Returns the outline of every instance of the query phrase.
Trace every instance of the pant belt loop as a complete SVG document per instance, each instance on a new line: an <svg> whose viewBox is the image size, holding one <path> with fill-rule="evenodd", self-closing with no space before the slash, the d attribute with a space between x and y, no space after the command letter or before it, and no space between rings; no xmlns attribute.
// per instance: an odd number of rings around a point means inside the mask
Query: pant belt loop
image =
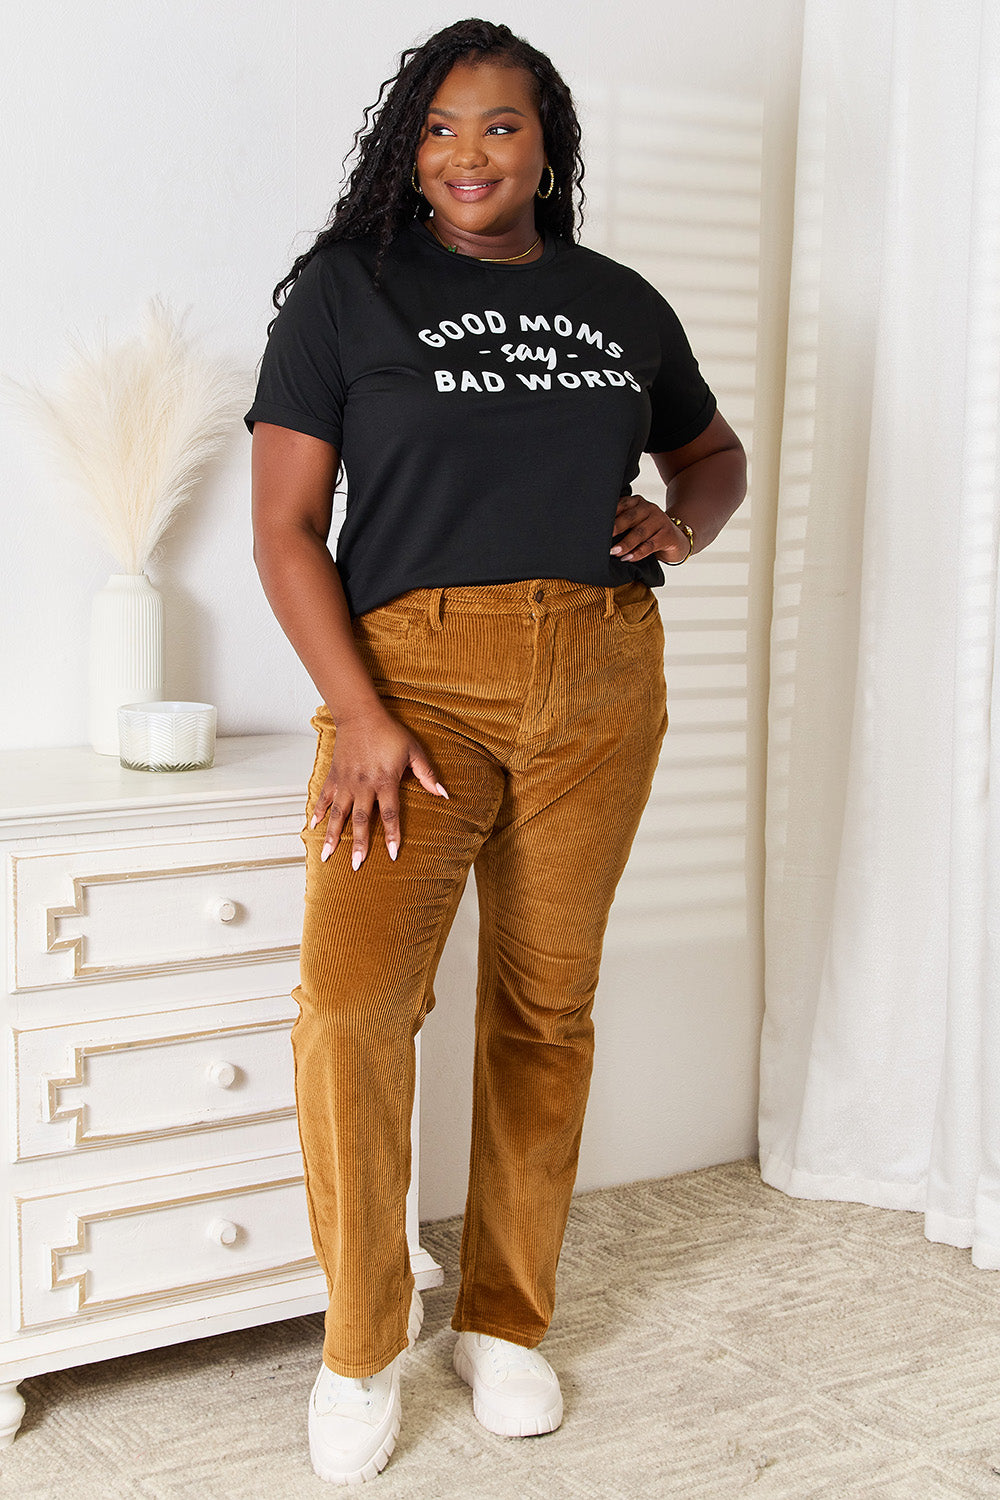
<svg viewBox="0 0 1000 1500"><path fill-rule="evenodd" d="M432 629L438 631L442 629L442 603L444 590L440 588L431 591L428 608L429 623Z"/></svg>
<svg viewBox="0 0 1000 1500"><path fill-rule="evenodd" d="M606 605L604 616L605 620L613 617L614 611L614 592L612 587L605 587Z"/></svg>

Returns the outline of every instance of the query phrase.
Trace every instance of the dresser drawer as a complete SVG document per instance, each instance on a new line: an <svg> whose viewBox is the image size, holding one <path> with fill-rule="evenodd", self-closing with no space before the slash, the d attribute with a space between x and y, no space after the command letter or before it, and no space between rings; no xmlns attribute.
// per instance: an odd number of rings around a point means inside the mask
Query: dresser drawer
<svg viewBox="0 0 1000 1500"><path fill-rule="evenodd" d="M15 1155L23 1160L293 1116L293 1065L289 1033L296 1007L287 994L235 1005L215 1005L144 1017L25 1029L13 1033L17 1128Z"/></svg>
<svg viewBox="0 0 1000 1500"><path fill-rule="evenodd" d="M13 855L11 859L15 987L20 990L295 956L300 938L304 887L304 853L298 832L255 837L215 838L190 842Z"/></svg>
<svg viewBox="0 0 1000 1500"><path fill-rule="evenodd" d="M21 1281L20 1327L25 1328L70 1319L116 1314L164 1301L175 1304L261 1282L315 1275L317 1292L325 1283L313 1255L299 1157L288 1155L226 1169L216 1168L112 1186L21 1198L16 1204Z"/></svg>

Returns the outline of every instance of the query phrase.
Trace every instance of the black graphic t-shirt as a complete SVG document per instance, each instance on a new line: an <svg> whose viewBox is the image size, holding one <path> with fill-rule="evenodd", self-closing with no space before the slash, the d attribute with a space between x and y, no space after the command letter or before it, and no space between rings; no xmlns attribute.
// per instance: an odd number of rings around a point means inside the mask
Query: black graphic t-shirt
<svg viewBox="0 0 1000 1500"><path fill-rule="evenodd" d="M667 452L696 438L710 422L716 405L673 309L639 274L589 249L546 235L542 257L527 266L489 264L447 250L417 221L394 240L375 290L373 240L342 241L317 252L293 285L268 339L254 402L244 421L273 423L323 439L339 449L347 476L347 512L337 543L336 560L351 610L358 615L412 589L557 577L601 586L664 581L655 559L628 565L609 555L616 504L636 476L642 451Z"/></svg>

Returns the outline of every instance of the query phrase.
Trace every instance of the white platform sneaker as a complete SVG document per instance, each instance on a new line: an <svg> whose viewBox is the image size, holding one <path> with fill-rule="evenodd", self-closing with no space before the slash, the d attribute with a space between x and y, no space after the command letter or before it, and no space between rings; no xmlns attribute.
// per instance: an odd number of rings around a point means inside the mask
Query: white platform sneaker
<svg viewBox="0 0 1000 1500"><path fill-rule="evenodd" d="M401 1414L400 1391L400 1355L390 1365L368 1377L344 1377L322 1365L310 1395L308 1414L309 1448L313 1469L321 1480L341 1484L356 1484L376 1477L389 1461L399 1433ZM419 1334L423 1315L422 1299L415 1289L412 1298L408 1326L408 1343L411 1348Z"/></svg>
<svg viewBox="0 0 1000 1500"><path fill-rule="evenodd" d="M521 1437L548 1433L559 1427L563 1414L563 1403L557 1376L542 1354L502 1339L477 1333L461 1332L453 1352L454 1367L461 1378L472 1387L474 1414L482 1425L495 1434Z"/></svg>

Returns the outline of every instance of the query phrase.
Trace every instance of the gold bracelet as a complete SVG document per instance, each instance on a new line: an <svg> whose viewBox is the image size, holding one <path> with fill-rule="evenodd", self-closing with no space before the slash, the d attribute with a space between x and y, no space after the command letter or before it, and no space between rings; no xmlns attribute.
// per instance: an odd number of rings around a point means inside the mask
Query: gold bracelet
<svg viewBox="0 0 1000 1500"><path fill-rule="evenodd" d="M677 527L685 533L689 542L688 552L682 558L675 562L667 562L666 566L678 566L687 561L693 551L694 541L694 533L692 528L688 524L674 516L668 514L668 519Z"/></svg>

